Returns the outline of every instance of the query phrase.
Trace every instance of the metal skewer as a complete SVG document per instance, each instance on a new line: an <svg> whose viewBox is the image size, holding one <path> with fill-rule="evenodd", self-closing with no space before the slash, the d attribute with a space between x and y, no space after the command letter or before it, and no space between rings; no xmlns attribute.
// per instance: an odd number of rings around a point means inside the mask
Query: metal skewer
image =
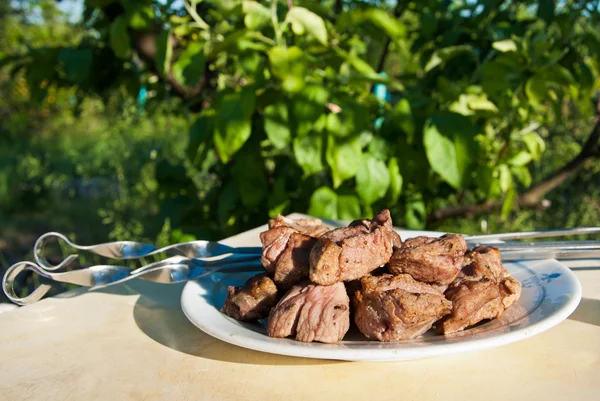
<svg viewBox="0 0 600 401"><path fill-rule="evenodd" d="M87 246L77 245L60 233L51 232L41 236L36 242L34 248L34 255L37 265L30 262L21 262L10 267L5 274L2 281L3 290L12 302L23 305L38 301L52 288L47 284L42 284L26 297L18 297L13 288L16 277L24 270L31 270L50 280L98 288L125 282L134 278L138 278L159 283L173 283L195 279L216 272L241 272L262 270L260 261L261 247L231 247L218 242L204 241L195 241L158 248L151 244L129 241L123 241ZM500 249L503 261L558 258L562 259L595 258L600 257L600 241L556 241L552 242L506 242L489 244ZM66 266L78 257L74 254L70 255L56 266L48 262L44 254L46 243L50 238L57 238L73 248L82 251L86 251L112 259L136 259L162 253L174 253L178 255L131 270L124 266L101 265L60 273L54 271ZM600 233L600 227L586 227L582 228L550 230L471 236L464 236L470 247L492 241L506 239L537 238ZM213 259L220 256L227 256L219 259Z"/></svg>

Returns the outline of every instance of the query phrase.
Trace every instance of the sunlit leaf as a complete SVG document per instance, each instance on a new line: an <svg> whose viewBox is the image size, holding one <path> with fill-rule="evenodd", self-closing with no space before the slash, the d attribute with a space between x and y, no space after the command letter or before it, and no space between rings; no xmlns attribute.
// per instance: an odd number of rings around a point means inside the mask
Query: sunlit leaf
<svg viewBox="0 0 600 401"><path fill-rule="evenodd" d="M319 41L322 45L327 45L327 30L324 21L320 16L305 8L295 6L287 14L286 19L291 23L294 34L301 35L306 33Z"/></svg>
<svg viewBox="0 0 600 401"><path fill-rule="evenodd" d="M474 158L474 138L476 131L469 119L460 115L447 113L435 116L428 120L424 129L424 135L423 139L428 160L432 168L436 172L449 184L457 189L461 189L468 179L470 174L470 166Z"/></svg>
<svg viewBox="0 0 600 401"><path fill-rule="evenodd" d="M250 136L251 132L251 116L254 109L255 99L254 88L250 87L245 87L242 91L225 94L220 101L218 110L214 140L217 151L222 161L227 162L244 144Z"/></svg>
<svg viewBox="0 0 600 401"><path fill-rule="evenodd" d="M244 18L244 22L247 28L255 30L260 29L264 25L271 20L271 10L258 2L254 1L242 1L242 8L245 15Z"/></svg>
<svg viewBox="0 0 600 401"><path fill-rule="evenodd" d="M468 45L458 45L441 49L433 53L431 57L424 67L424 71L428 72L436 67L445 63L449 60L457 56L462 55L468 55L477 60L477 55L475 51L472 46Z"/></svg>
<svg viewBox="0 0 600 401"><path fill-rule="evenodd" d="M387 167L385 163L371 156L363 156L363 162L356 175L356 191L362 200L367 204L372 204L376 201L384 197L390 184L390 175Z"/></svg>
<svg viewBox="0 0 600 401"><path fill-rule="evenodd" d="M360 166L361 154L361 149L356 138L346 140L336 139L331 135L328 136L326 155L326 160L332 171L332 175L334 188L338 188L342 183L344 181L355 176Z"/></svg>
<svg viewBox="0 0 600 401"><path fill-rule="evenodd" d="M114 20L110 26L110 45L116 56L120 58L125 58L129 57L130 53L130 46L129 35L127 31L127 22L124 16L119 16Z"/></svg>
<svg viewBox="0 0 600 401"><path fill-rule="evenodd" d="M156 42L157 49L156 50L155 61L156 67L159 72L163 74L167 74L170 70L171 62L173 51L171 40L171 32L168 30L163 30L159 35Z"/></svg>
<svg viewBox="0 0 600 401"><path fill-rule="evenodd" d="M323 138L319 135L309 135L311 136L296 137L293 142L293 151L297 162L304 171L305 175L309 175L320 172L325 168L322 161L323 147Z"/></svg>
<svg viewBox="0 0 600 401"><path fill-rule="evenodd" d="M325 187L321 187L315 190L310 199L310 204L308 214L314 216L333 219L338 219L338 196L331 188Z"/></svg>
<svg viewBox="0 0 600 401"><path fill-rule="evenodd" d="M515 42L514 41L510 39L506 39L506 40L497 41L493 43L492 42L492 47L497 50L501 52L504 52L517 51L517 47Z"/></svg>
<svg viewBox="0 0 600 401"><path fill-rule="evenodd" d="M402 175L400 174L398 162L397 158L394 157L389 160L388 164L388 168L390 179L389 193L390 199L391 204L394 205L398 202L398 198L402 191L403 181Z"/></svg>
<svg viewBox="0 0 600 401"><path fill-rule="evenodd" d="M268 138L275 147L281 149L286 147L290 143L291 139L290 125L288 115L288 108L284 101L279 101L264 108L264 128Z"/></svg>
<svg viewBox="0 0 600 401"><path fill-rule="evenodd" d="M204 55L204 44L196 42L191 44L181 52L177 60L173 65L173 74L176 80L189 87L193 87L198 83L204 74L205 66L206 63Z"/></svg>
<svg viewBox="0 0 600 401"><path fill-rule="evenodd" d="M506 193L509 189L513 187L513 183L512 176L509 166L505 164L501 164L498 168L499 174L499 180L500 188L503 193Z"/></svg>
<svg viewBox="0 0 600 401"><path fill-rule="evenodd" d="M354 220L359 219L362 217L360 204L359 200L356 196L352 195L339 195L337 201L337 209L338 219L345 220Z"/></svg>
<svg viewBox="0 0 600 401"><path fill-rule="evenodd" d="M282 86L285 91L293 93L300 92L305 84L306 61L303 51L299 48L294 46L289 48L279 47L274 47L268 52L271 68L271 72L282 81Z"/></svg>

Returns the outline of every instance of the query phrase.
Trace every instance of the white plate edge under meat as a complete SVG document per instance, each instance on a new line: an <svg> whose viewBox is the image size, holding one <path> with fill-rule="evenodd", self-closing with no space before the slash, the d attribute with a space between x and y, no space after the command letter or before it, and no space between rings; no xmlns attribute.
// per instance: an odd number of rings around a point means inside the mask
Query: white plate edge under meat
<svg viewBox="0 0 600 401"><path fill-rule="evenodd" d="M431 335L418 339L394 343L385 343L366 340L344 341L334 344L304 343L289 339L280 339L268 337L263 326L256 323L239 322L225 315L219 310L225 297L228 282L233 280L238 285L253 274L222 275L218 274L186 283L181 296L182 311L192 323L206 333L225 342L249 349L275 354L311 358L357 361L384 361L417 359L477 350L495 347L515 342L543 332L555 326L567 318L578 307L582 294L581 283L570 269L553 259L511 263L505 263L506 268L523 283L522 295L518 303L508 309L499 320L489 322L450 337ZM438 236L444 233L398 230L403 239L420 235Z"/></svg>

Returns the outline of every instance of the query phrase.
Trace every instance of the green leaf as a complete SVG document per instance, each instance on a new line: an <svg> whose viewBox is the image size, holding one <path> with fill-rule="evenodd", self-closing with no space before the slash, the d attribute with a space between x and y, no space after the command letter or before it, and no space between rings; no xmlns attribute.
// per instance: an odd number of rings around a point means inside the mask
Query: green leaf
<svg viewBox="0 0 600 401"><path fill-rule="evenodd" d="M532 132L525 135L521 138L527 147L534 161L535 160L539 160L545 149L545 143L543 139L536 133Z"/></svg>
<svg viewBox="0 0 600 401"><path fill-rule="evenodd" d="M499 176L499 182L501 191L504 193L509 192L507 191L513 187L513 183L512 176L509 166L505 164L501 164L498 168Z"/></svg>
<svg viewBox="0 0 600 401"><path fill-rule="evenodd" d="M337 202L337 209L338 219L345 220L355 220L361 218L361 211L359 199L353 195L339 195Z"/></svg>
<svg viewBox="0 0 600 401"><path fill-rule="evenodd" d="M566 68L558 64L554 64L545 69L542 73L546 80L553 82L559 85L565 85L576 84L575 79L570 71Z"/></svg>
<svg viewBox="0 0 600 401"><path fill-rule="evenodd" d="M112 49L117 57L121 58L125 58L129 57L130 51L130 46L129 35L127 31L127 22L124 16L118 16L112 23L110 27L109 36L109 42Z"/></svg>
<svg viewBox="0 0 600 401"><path fill-rule="evenodd" d="M554 0L540 0L538 5L537 16L549 24L553 19L555 14L554 5Z"/></svg>
<svg viewBox="0 0 600 401"><path fill-rule="evenodd" d="M373 136L373 134L367 131L363 131L360 136L360 145L362 149L366 144L368 154L376 158L376 159L384 161L388 159L388 155L390 152L390 146L388 142L382 137L378 136Z"/></svg>
<svg viewBox="0 0 600 401"><path fill-rule="evenodd" d="M470 56L477 60L477 54L471 45L459 45L455 46L447 47L433 53L433 54L425 66L424 71L428 72L438 66L442 65L451 59L459 55L465 54Z"/></svg>
<svg viewBox="0 0 600 401"><path fill-rule="evenodd" d="M271 72L282 81L282 86L285 91L292 93L296 93L302 90L305 84L306 72L306 60L303 51L299 48L294 46L289 48L279 47L274 47L270 49L268 54L271 67Z"/></svg>
<svg viewBox="0 0 600 401"><path fill-rule="evenodd" d="M380 78L379 74L375 70L370 64L360 58L356 56L348 55L347 61L360 73L364 76L368 78L376 80Z"/></svg>
<svg viewBox="0 0 600 401"><path fill-rule="evenodd" d="M248 208L252 208L261 205L267 194L267 183L265 173L264 161L261 156L258 147L250 149L246 148L241 152L236 155L235 163L232 169L233 177L242 201L243 205Z"/></svg>
<svg viewBox="0 0 600 401"><path fill-rule="evenodd" d="M251 117L254 110L255 98L254 87L244 87L241 92L236 92L225 94L220 101L218 110L214 140L217 151L222 162L227 162L244 144L250 136L251 132Z"/></svg>
<svg viewBox="0 0 600 401"><path fill-rule="evenodd" d="M515 42L514 41L510 39L506 39L506 40L497 41L493 43L492 42L492 47L497 50L501 52L506 52L517 51L517 47Z"/></svg>
<svg viewBox="0 0 600 401"><path fill-rule="evenodd" d="M395 18L389 13L379 8L373 7L366 8L357 8L341 14L338 19L337 24L339 31L343 31L356 28L358 26L367 23L383 31L388 36L393 39L397 39L406 35L406 28Z"/></svg>
<svg viewBox="0 0 600 401"><path fill-rule="evenodd" d="M410 104L407 98L401 98L398 102L394 107L392 114L392 117L397 125L406 133L411 137L414 136L415 130L415 124Z"/></svg>
<svg viewBox="0 0 600 401"><path fill-rule="evenodd" d="M456 189L460 189L464 186L470 175L470 166L474 158L474 148L475 144L474 137L476 132L475 128L469 119L457 114L446 113L434 116L427 121L424 130L424 144L428 161L434 171L438 173L445 181Z"/></svg>
<svg viewBox="0 0 600 401"><path fill-rule="evenodd" d="M548 93L548 89L546 86L546 80L543 74L535 74L527 80L525 87L525 92L529 100L531 105L538 109L543 107L543 103L546 99Z"/></svg>
<svg viewBox="0 0 600 401"><path fill-rule="evenodd" d="M336 193L331 188L325 187L319 187L312 195L310 199L310 204L308 214L314 216L332 219L338 219L338 198Z"/></svg>
<svg viewBox="0 0 600 401"><path fill-rule="evenodd" d="M247 28L254 30L258 30L268 22L271 20L271 13L270 9L259 3L255 1L243 1L242 5L243 13L245 14L244 21Z"/></svg>
<svg viewBox="0 0 600 401"><path fill-rule="evenodd" d="M405 36L406 30L404 26L395 18L389 13L381 9L372 7L364 11L364 18L385 32L387 36L393 39L400 37Z"/></svg>
<svg viewBox="0 0 600 401"><path fill-rule="evenodd" d="M238 207L239 195L235 182L232 180L220 188L220 192L217 204L217 217L221 226L226 226L228 221L230 221L235 211Z"/></svg>
<svg viewBox="0 0 600 401"><path fill-rule="evenodd" d="M129 15L128 21L128 25L132 28L136 30L148 30L152 28L155 14L154 13L154 9L150 6L142 6L138 7L130 13L126 13L126 15Z"/></svg>
<svg viewBox="0 0 600 401"><path fill-rule="evenodd" d="M388 168L390 179L389 193L390 199L390 203L394 206L398 201L399 196L402 190L403 180L402 175L400 174L398 162L397 158L394 157L389 160L388 164Z"/></svg>
<svg viewBox="0 0 600 401"><path fill-rule="evenodd" d="M507 194L503 203L501 213L502 219L507 219L510 215L510 213L514 207L517 203L517 194L516 190L512 189L507 193Z"/></svg>
<svg viewBox="0 0 600 401"><path fill-rule="evenodd" d="M295 34L300 35L307 33L313 37L323 45L327 45L327 30L323 19L319 16L306 8L300 7L294 7L287 13L286 20L290 22L293 30Z"/></svg>
<svg viewBox="0 0 600 401"><path fill-rule="evenodd" d="M334 47L335 52L343 59L349 63L352 67L366 78L378 81L382 81L382 76L377 73L369 63L356 56L349 53L338 47Z"/></svg>
<svg viewBox="0 0 600 401"><path fill-rule="evenodd" d="M291 202L285 187L286 179L285 175L279 175L276 179L272 190L268 197L269 217L273 218L278 214L283 214L285 210Z"/></svg>
<svg viewBox="0 0 600 401"><path fill-rule="evenodd" d="M526 166L514 166L512 167L511 168L511 172L516 178L523 186L528 187L532 184L532 179L531 174L529 170Z"/></svg>
<svg viewBox="0 0 600 401"><path fill-rule="evenodd" d="M188 144L186 153L191 161L195 159L200 145L204 143L210 136L213 132L215 117L213 112L205 111L199 116L191 127L190 126Z"/></svg>
<svg viewBox="0 0 600 401"><path fill-rule="evenodd" d="M157 70L162 74L167 74L170 70L171 66L172 52L173 52L171 40L171 34L170 30L163 30L159 35L156 42L157 47L155 57L155 62Z"/></svg>
<svg viewBox="0 0 600 401"><path fill-rule="evenodd" d="M173 75L177 81L188 87L192 87L196 85L204 74L205 67L204 44L196 42L197 43L192 43L184 50L180 54L177 60L173 65Z"/></svg>
<svg viewBox="0 0 600 401"><path fill-rule="evenodd" d="M324 168L322 160L323 146L323 138L319 135L309 135L311 136L298 137L293 140L293 150L297 162L303 170L305 175L308 176L322 171Z"/></svg>
<svg viewBox="0 0 600 401"><path fill-rule="evenodd" d="M532 157L530 153L525 151L521 151L509 159L507 163L510 165L515 166L523 166L529 163L532 159Z"/></svg>
<svg viewBox="0 0 600 401"><path fill-rule="evenodd" d="M92 67L93 59L93 54L91 49L82 48L78 49L67 47L62 49L59 54L59 60L64 66L65 74L70 81L81 85L89 76Z"/></svg>
<svg viewBox="0 0 600 401"><path fill-rule="evenodd" d="M323 115L329 94L328 90L322 86L313 84L308 84L294 97L292 105L293 117L295 123L296 135L303 136L309 134L318 118Z"/></svg>
<svg viewBox="0 0 600 401"><path fill-rule="evenodd" d="M371 121L370 121L368 113L363 104L360 103L355 99L349 96L341 95L332 100L332 103L336 104L342 110L337 114L331 113L327 115L327 130L335 135L339 137L347 137L360 134L361 132L370 128Z"/></svg>
<svg viewBox="0 0 600 401"><path fill-rule="evenodd" d="M416 194L407 201L405 208L405 223L407 228L412 229L421 229L425 228L427 215L426 212L426 208L420 194Z"/></svg>
<svg viewBox="0 0 600 401"><path fill-rule="evenodd" d="M348 140L337 140L332 135L328 135L328 140L326 154L326 160L332 171L332 175L334 188L338 188L345 180L354 177L360 167L361 149L356 138Z"/></svg>
<svg viewBox="0 0 600 401"><path fill-rule="evenodd" d="M287 147L291 140L291 136L287 105L282 101L266 106L264 110L264 127L267 137L276 148L281 149Z"/></svg>
<svg viewBox="0 0 600 401"><path fill-rule="evenodd" d="M369 205L384 197L390 184L390 175L385 163L371 156L365 156L361 167L356 174L356 191L362 200Z"/></svg>

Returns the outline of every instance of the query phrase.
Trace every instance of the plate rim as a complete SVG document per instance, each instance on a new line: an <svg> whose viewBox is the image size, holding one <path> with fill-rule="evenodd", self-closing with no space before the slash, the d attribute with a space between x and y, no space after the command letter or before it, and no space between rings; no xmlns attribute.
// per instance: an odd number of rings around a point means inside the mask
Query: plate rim
<svg viewBox="0 0 600 401"><path fill-rule="evenodd" d="M573 271L556 259L545 259L535 261L556 264L574 289L569 299L550 315L532 324L516 330L497 334L490 337L474 338L469 341L450 342L442 341L421 347L393 347L362 349L340 349L339 347L331 348L331 344L311 343L310 348L300 344L294 348L296 341L291 339L276 339L286 341L279 344L264 340L265 335L250 330L249 336L238 335L231 333L225 335L208 324L200 324L187 308L193 306L187 303L187 299L196 294L195 288L203 288L197 280L186 282L180 297L181 309L188 320L196 327L212 337L230 344L244 348L267 353L295 357L318 359L354 361L394 361L418 359L487 349L516 342L541 333L561 323L573 313L581 301L582 295L582 285ZM396 230L405 233L433 235L440 235L444 233L429 231ZM547 286L557 285L551 282L543 285L547 292ZM540 307L546 298L545 296L534 310ZM221 313L217 308L209 304L212 308ZM314 347L318 347L319 352L314 352ZM521 263L527 261L516 261L510 263ZM254 338L257 334L261 338ZM269 341L276 340L269 337Z"/></svg>

